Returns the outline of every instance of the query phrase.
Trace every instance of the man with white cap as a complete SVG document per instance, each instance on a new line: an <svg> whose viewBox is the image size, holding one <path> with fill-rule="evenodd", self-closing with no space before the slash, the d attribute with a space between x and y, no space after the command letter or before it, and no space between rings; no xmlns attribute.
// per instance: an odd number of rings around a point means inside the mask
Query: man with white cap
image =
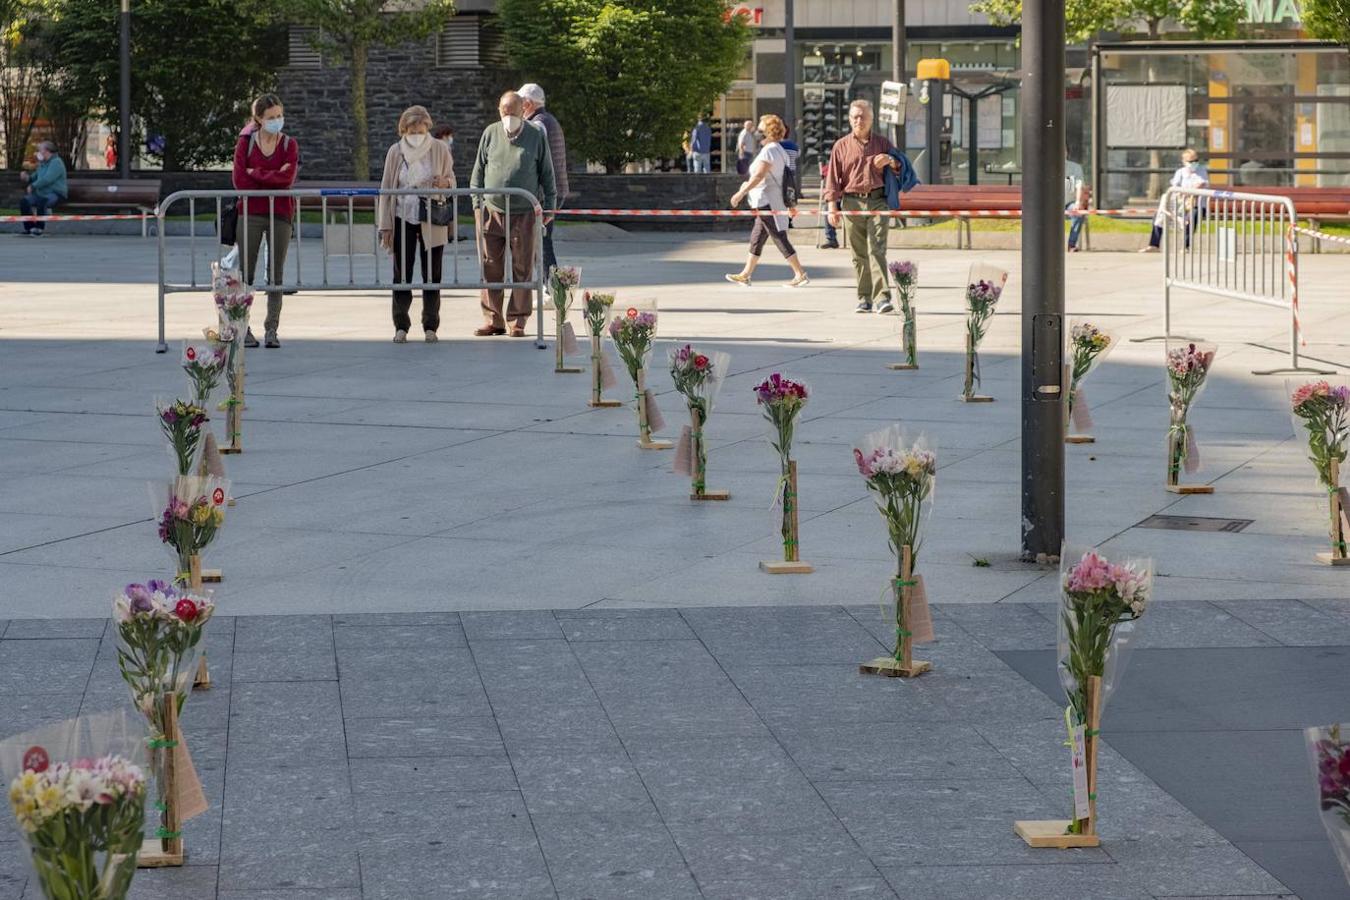
<svg viewBox="0 0 1350 900"><path fill-rule="evenodd" d="M527 83L517 91L523 102L525 119L543 130L547 138L554 174L558 208L563 206L569 193L564 132L558 120L545 109L545 93L537 83ZM544 233L543 246L543 260L546 273L558 265L553 244L553 220L550 219Z"/></svg>

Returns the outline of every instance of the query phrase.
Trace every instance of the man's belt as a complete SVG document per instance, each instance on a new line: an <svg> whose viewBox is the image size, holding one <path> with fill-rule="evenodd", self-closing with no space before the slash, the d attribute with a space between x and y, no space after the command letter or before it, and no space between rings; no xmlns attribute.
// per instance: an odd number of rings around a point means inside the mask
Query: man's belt
<svg viewBox="0 0 1350 900"><path fill-rule="evenodd" d="M885 192L883 188L875 188L870 191L862 193L845 192L843 196L862 199L873 197Z"/></svg>

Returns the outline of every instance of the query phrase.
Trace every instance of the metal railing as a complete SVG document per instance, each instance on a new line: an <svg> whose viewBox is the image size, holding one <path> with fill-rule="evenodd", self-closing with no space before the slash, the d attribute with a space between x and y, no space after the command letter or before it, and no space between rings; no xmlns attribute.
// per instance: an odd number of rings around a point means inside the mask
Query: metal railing
<svg viewBox="0 0 1350 900"><path fill-rule="evenodd" d="M1169 187L1159 202L1155 223L1163 226L1164 281L1163 290L1163 335L1135 340L1186 340L1171 330L1171 295L1174 287L1288 310L1289 316L1289 366L1255 371L1254 375L1308 372L1327 374L1331 371L1301 366L1298 349L1302 340L1299 318L1297 216L1293 201L1288 197L1217 190Z"/></svg>
<svg viewBox="0 0 1350 900"><path fill-rule="evenodd" d="M166 352L166 294L212 291L210 263L221 260L233 247L219 244L226 201L234 199L239 210L236 233L240 250L248 245L249 216L244 214L244 197L268 199L268 235L258 253L271 242L278 198L294 200L293 252L287 252L278 283L273 283L271 260L254 278L256 293L305 291L336 292L400 290L504 290L527 288L535 292L536 347L546 348L543 335L544 291L546 275L543 270L543 212L535 195L520 188L468 189L299 188L286 190L182 190L165 197L155 211L158 225L158 353ZM452 216L440 281L395 281L383 272L393 261L378 242L378 197L442 198L451 204ZM499 282L486 282L482 275L482 228L476 213L472 257L462 252L458 226L461 211L473 213L473 198L492 195L523 199L534 213L533 277L526 281L513 281L510 205L504 214L505 240L504 279ZM183 215L185 204L189 223L186 261L179 252L171 255L164 225L170 214ZM303 212L320 212L319 237L305 239ZM477 280L461 279L461 257L478 263ZM357 213L370 210L369 241L356 239L366 226L357 224ZM199 200L211 217L212 229L198 228ZM305 261L318 252L318 274L305 269ZM206 254L199 251L198 241L210 240ZM329 264L336 258L346 260L341 264ZM338 228L345 228L345 243ZM256 285L259 273L265 283ZM359 257L370 257L358 266ZM306 249L317 241L317 249ZM503 303L509 309L509 295Z"/></svg>

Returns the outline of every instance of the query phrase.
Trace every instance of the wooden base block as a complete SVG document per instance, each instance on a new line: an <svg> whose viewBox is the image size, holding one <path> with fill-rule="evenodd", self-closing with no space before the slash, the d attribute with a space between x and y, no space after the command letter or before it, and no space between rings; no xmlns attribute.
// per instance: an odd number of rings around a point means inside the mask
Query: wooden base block
<svg viewBox="0 0 1350 900"><path fill-rule="evenodd" d="M706 490L701 494L691 493L690 499L696 501L724 501L729 500L731 495L728 490Z"/></svg>
<svg viewBox="0 0 1350 900"><path fill-rule="evenodd" d="M624 405L621 401L605 400L598 401L589 401L588 406L592 408L618 408Z"/></svg>
<svg viewBox="0 0 1350 900"><path fill-rule="evenodd" d="M230 496L227 500L227 507L232 508L236 506L236 499Z"/></svg>
<svg viewBox="0 0 1350 900"><path fill-rule="evenodd" d="M195 674L193 685L193 690L207 690L211 689L212 685L208 664L205 656L200 658L197 672Z"/></svg>
<svg viewBox="0 0 1350 900"><path fill-rule="evenodd" d="M914 659L911 660L911 665L907 667L900 661L888 656L874 659L868 663L859 666L859 673L879 675L887 677L915 677L931 670L931 662Z"/></svg>
<svg viewBox="0 0 1350 900"><path fill-rule="evenodd" d="M920 367L916 364L887 364L886 368L890 370L916 370Z"/></svg>
<svg viewBox="0 0 1350 900"><path fill-rule="evenodd" d="M242 447L226 447L220 448L219 452L223 455L237 454L242 453Z"/></svg>
<svg viewBox="0 0 1350 900"><path fill-rule="evenodd" d="M1070 434L1065 437L1065 443L1070 444L1082 444L1095 443L1095 437L1091 435Z"/></svg>
<svg viewBox="0 0 1350 900"><path fill-rule="evenodd" d="M201 569L201 578L203 582L212 583L219 583L223 581L223 573L221 569Z"/></svg>
<svg viewBox="0 0 1350 900"><path fill-rule="evenodd" d="M146 838L138 855L137 868L179 867L185 865L186 853L181 851L171 854L163 851L163 842L157 838Z"/></svg>
<svg viewBox="0 0 1350 900"><path fill-rule="evenodd" d="M1038 821L1024 820L1014 822L1014 830L1030 847L1045 848L1059 848L1063 849L1096 847L1100 846L1100 837L1096 834L1071 834L1065 832L1071 823L1067 820L1044 820Z"/></svg>
<svg viewBox="0 0 1350 900"><path fill-rule="evenodd" d="M664 440L654 440L650 441L638 441L638 446L644 450L666 450L674 448L673 442Z"/></svg>
<svg viewBox="0 0 1350 900"><path fill-rule="evenodd" d="M555 367L554 372L557 373L581 373L584 369L572 367Z"/></svg>
<svg viewBox="0 0 1350 900"><path fill-rule="evenodd" d="M994 402L995 398L983 395L975 395L967 396L963 395L959 398L961 402L972 403L981 403Z"/></svg>
<svg viewBox="0 0 1350 900"><path fill-rule="evenodd" d="M1210 485L1197 485L1169 484L1165 486L1167 491L1178 494L1210 494L1214 493L1214 486Z"/></svg>
<svg viewBox="0 0 1350 900"><path fill-rule="evenodd" d="M1329 552L1316 553L1316 558L1320 563L1333 566L1350 566L1350 557L1338 557L1334 556Z"/></svg>
<svg viewBox="0 0 1350 900"><path fill-rule="evenodd" d="M808 574L814 571L814 567L805 562L767 561L762 561L759 565L760 570L768 574Z"/></svg>

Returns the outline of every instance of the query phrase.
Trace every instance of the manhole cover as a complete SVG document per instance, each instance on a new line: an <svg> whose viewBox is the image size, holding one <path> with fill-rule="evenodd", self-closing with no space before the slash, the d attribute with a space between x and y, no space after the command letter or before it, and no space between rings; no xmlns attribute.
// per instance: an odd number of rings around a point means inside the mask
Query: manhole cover
<svg viewBox="0 0 1350 900"><path fill-rule="evenodd" d="M1136 527L1173 530L1239 533L1255 520L1207 517L1160 515L1153 515L1137 524Z"/></svg>

